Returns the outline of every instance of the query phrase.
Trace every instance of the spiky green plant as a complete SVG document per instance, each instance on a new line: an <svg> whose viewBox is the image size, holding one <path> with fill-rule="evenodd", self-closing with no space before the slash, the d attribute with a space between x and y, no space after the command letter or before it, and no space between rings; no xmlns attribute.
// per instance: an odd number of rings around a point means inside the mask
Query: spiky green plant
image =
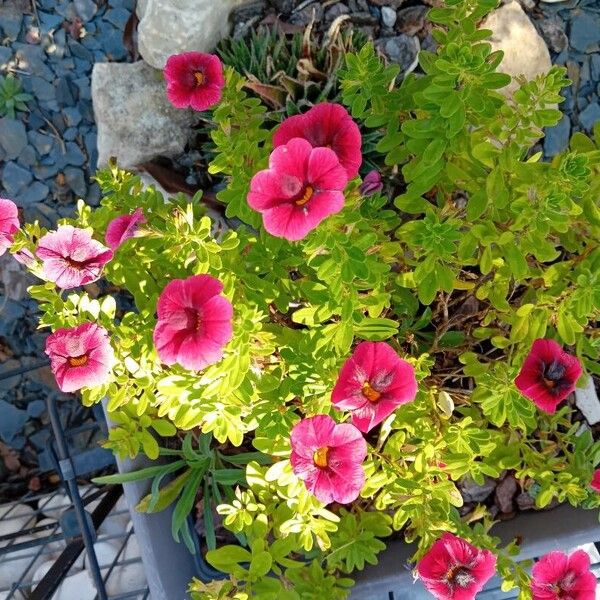
<svg viewBox="0 0 600 600"><path fill-rule="evenodd" d="M20 81L11 73L4 77L0 75L0 117L8 116L15 119L17 110L25 111L28 110L26 103L34 98L31 95L22 91L22 86Z"/></svg>

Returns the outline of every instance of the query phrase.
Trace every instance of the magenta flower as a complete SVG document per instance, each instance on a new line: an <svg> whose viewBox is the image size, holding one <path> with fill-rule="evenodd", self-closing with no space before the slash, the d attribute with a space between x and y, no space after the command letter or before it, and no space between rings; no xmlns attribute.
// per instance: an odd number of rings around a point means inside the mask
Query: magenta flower
<svg viewBox="0 0 600 600"><path fill-rule="evenodd" d="M541 558L533 565L531 589L533 600L596 600L596 578L590 570L590 558L584 550L577 550L569 556L559 551L552 551Z"/></svg>
<svg viewBox="0 0 600 600"><path fill-rule="evenodd" d="M596 469L594 472L593 477L590 483L590 487L595 491L599 493L600 493L600 469Z"/></svg>
<svg viewBox="0 0 600 600"><path fill-rule="evenodd" d="M16 233L20 226L17 206L9 199L0 198L0 256L4 254L8 248L12 245L14 233Z"/></svg>
<svg viewBox="0 0 600 600"><path fill-rule="evenodd" d="M376 170L372 170L365 176L361 185L359 189L360 193L363 197L367 197L372 195L382 190L383 188L383 184L380 173Z"/></svg>
<svg viewBox="0 0 600 600"><path fill-rule="evenodd" d="M157 307L158 321L154 331L154 343L161 361L168 365L177 363L190 370L199 370L220 360L223 354L223 347L232 338L232 322L233 308L229 300L222 295L223 285L219 280L209 275L196 275L183 280L177 279L170 282L164 289L159 297Z"/></svg>
<svg viewBox="0 0 600 600"><path fill-rule="evenodd" d="M361 135L358 127L344 107L338 104L328 103L320 103L311 108L308 112L290 117L283 121L275 133L273 139L273 146L277 147L287 144L292 138L304 138L314 147L327 147L335 152L341 165L346 171L349 180L357 176L362 160L361 146L362 142Z"/></svg>
<svg viewBox="0 0 600 600"><path fill-rule="evenodd" d="M417 565L418 574L424 585L437 600L473 600L478 592L482 590L488 580L492 578L495 572L496 564L496 556L488 550L481 550L456 535L446 532L435 542Z"/></svg>
<svg viewBox="0 0 600 600"><path fill-rule="evenodd" d="M300 240L319 225L325 218L340 211L345 203L343 191L347 183L346 172L340 165L335 153L327 148L313 148L305 139L295 138L288 143L275 149L270 156L268 169L260 171L252 178L248 200L249 206L262 213L264 226L270 234L292 241Z"/></svg>
<svg viewBox="0 0 600 600"><path fill-rule="evenodd" d="M414 400L417 392L417 383L412 365L400 358L390 345L384 342L361 342L356 348L353 354L343 365L332 393L332 403L338 410L352 410L352 421L359 430L366 433L392 413L398 406Z"/></svg>
<svg viewBox="0 0 600 600"><path fill-rule="evenodd" d="M305 484L308 490L324 505L332 502L349 503L357 498L365 482L365 474L362 465L367 453L366 443L360 432L352 425L348 423L337 424L329 415L318 415L301 420L291 431L291 444L292 450L290 459L293 471Z"/></svg>
<svg viewBox="0 0 600 600"><path fill-rule="evenodd" d="M104 265L111 260L113 252L92 238L86 230L75 228L70 225L60 225L56 231L47 233L40 239L36 253L43 262L43 275L50 281L54 282L61 289L71 289L95 281L100 278Z"/></svg>
<svg viewBox="0 0 600 600"><path fill-rule="evenodd" d="M558 404L575 390L577 380L582 375L582 368L577 358L563 351L560 345L553 340L537 339L533 344L530 352L523 363L521 370L514 382L523 395L530 399L543 411L550 413L554 413Z"/></svg>
<svg viewBox="0 0 600 600"><path fill-rule="evenodd" d="M95 387L106 383L114 363L114 353L108 339L108 332L102 327L94 323L87 322L73 328L58 329L47 338L45 352L50 358L52 371L56 379L59 388L64 392L73 392L84 387Z"/></svg>
<svg viewBox="0 0 600 600"><path fill-rule="evenodd" d="M225 83L221 61L216 55L197 52L183 52L169 57L164 68L164 75L167 82L167 96L172 105L178 108L185 108L190 107L197 111L203 111L217 104L220 100Z"/></svg>
<svg viewBox="0 0 600 600"><path fill-rule="evenodd" d="M115 218L108 224L105 237L107 245L114 251L126 240L136 235L139 225L146 222L143 213L142 208L137 208L133 214L126 214Z"/></svg>

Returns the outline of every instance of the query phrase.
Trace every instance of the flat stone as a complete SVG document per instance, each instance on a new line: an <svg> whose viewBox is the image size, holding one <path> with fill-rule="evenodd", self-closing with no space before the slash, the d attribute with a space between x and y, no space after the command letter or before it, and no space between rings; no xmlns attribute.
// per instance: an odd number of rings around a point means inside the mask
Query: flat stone
<svg viewBox="0 0 600 600"><path fill-rule="evenodd" d="M420 31L424 27L427 11L428 9L424 6L412 6L398 11L397 15L396 28L399 31L408 35L414 35Z"/></svg>
<svg viewBox="0 0 600 600"><path fill-rule="evenodd" d="M132 168L157 156L171 156L181 153L193 133L191 128L198 118L192 110L175 108L167 101L162 75L142 61L127 64L107 63L95 63L92 74L92 90L93 104L98 130L98 167L106 166L110 157L115 156L121 168Z"/></svg>
<svg viewBox="0 0 600 600"><path fill-rule="evenodd" d="M590 65L591 75L592 80L600 82L600 53L596 53L591 56L591 61Z"/></svg>
<svg viewBox="0 0 600 600"><path fill-rule="evenodd" d="M16 436L21 432L28 418L27 412L16 407L3 400L0 400L0 436L5 443L11 444Z"/></svg>
<svg viewBox="0 0 600 600"><path fill-rule="evenodd" d="M562 20L555 16L556 17L545 18L538 21L538 25L541 33L549 48L553 51L559 53L567 48L569 41L564 29L564 25Z"/></svg>
<svg viewBox="0 0 600 600"><path fill-rule="evenodd" d="M15 41L19 35L23 19L23 10L15 0L6 0L0 7L0 27L5 37L11 41Z"/></svg>
<svg viewBox="0 0 600 600"><path fill-rule="evenodd" d="M96 3L92 0L74 0L74 4L75 10L80 18L85 22L90 21L95 15L98 9Z"/></svg>
<svg viewBox="0 0 600 600"><path fill-rule="evenodd" d="M519 4L514 0L492 12L482 24L480 28L493 30L490 42L494 51L501 49L504 53L504 57L498 68L501 72L511 75L513 79L509 85L499 91L509 96L520 86L514 78L519 75L523 75L526 79L530 80L549 71L551 67L550 53L543 39L537 32L534 26Z"/></svg>
<svg viewBox="0 0 600 600"><path fill-rule="evenodd" d="M77 166L81 166L86 162L86 158L83 152L79 146L74 142L66 142L65 147L65 152L62 157L62 163L65 165Z"/></svg>
<svg viewBox="0 0 600 600"><path fill-rule="evenodd" d="M495 501L497 505L502 513L511 513L514 509L514 499L518 489L518 484L514 476L509 474L496 486L495 493Z"/></svg>
<svg viewBox="0 0 600 600"><path fill-rule="evenodd" d="M75 103L75 98L70 88L67 78L60 78L56 80L55 95L56 100L60 106L73 106Z"/></svg>
<svg viewBox="0 0 600 600"><path fill-rule="evenodd" d="M27 413L29 417L35 418L39 418L46 410L46 403L42 400L32 400L27 405Z"/></svg>
<svg viewBox="0 0 600 600"><path fill-rule="evenodd" d="M597 51L600 46L600 15L589 11L577 11L571 21L570 38L570 43L571 47L580 52L590 52Z"/></svg>
<svg viewBox="0 0 600 600"><path fill-rule="evenodd" d="M13 54L12 48L8 46L0 46L0 71L4 71Z"/></svg>
<svg viewBox="0 0 600 600"><path fill-rule="evenodd" d="M127 55L127 51L123 44L123 32L117 29L111 28L107 31L103 32L102 39L102 47L108 58L113 61L119 61L125 59ZM100 58L96 57L96 62L98 62Z"/></svg>
<svg viewBox="0 0 600 600"><path fill-rule="evenodd" d="M9 359L0 364L0 375L4 374L20 367L20 363L13 359ZM15 387L20 382L22 375L16 375L2 380L2 390L9 390ZM0 436L2 436L3 429L2 425L6 414L3 410L0 414ZM4 403L0 406L4 407L8 403ZM10 409L7 410L10 414ZM12 405L8 405L12 408Z"/></svg>
<svg viewBox="0 0 600 600"><path fill-rule="evenodd" d="M586 384L584 387L575 389L575 398L576 404L590 426L600 422L600 401L595 386L593 377L589 376Z"/></svg>
<svg viewBox="0 0 600 600"><path fill-rule="evenodd" d="M25 125L19 120L6 117L0 119L0 144L5 152L6 156L9 160L17 158L27 144L27 135Z"/></svg>
<svg viewBox="0 0 600 600"><path fill-rule="evenodd" d="M78 129L75 127L69 127L63 134L62 136L65 141L73 141L75 140L78 133Z"/></svg>
<svg viewBox="0 0 600 600"><path fill-rule="evenodd" d="M18 68L32 75L43 78L50 82L54 77L54 73L47 63L47 56L40 45L24 44L16 42L13 46ZM28 78L22 81L27 81Z"/></svg>
<svg viewBox="0 0 600 600"><path fill-rule="evenodd" d="M56 89L51 83L40 77L35 76L30 78L31 85L31 89L37 101L56 101Z"/></svg>
<svg viewBox="0 0 600 600"><path fill-rule="evenodd" d="M80 169L73 167L67 167L64 171L66 182L70 189L80 198L84 198L86 194L87 190L85 175L82 169Z"/></svg>
<svg viewBox="0 0 600 600"><path fill-rule="evenodd" d="M561 152L567 148L569 143L571 128L571 123L569 117L564 113L558 124L545 130L545 136L543 141L544 153L546 156L551 157Z"/></svg>
<svg viewBox="0 0 600 600"><path fill-rule="evenodd" d="M338 17L342 15L350 13L349 7L344 4L339 2L331 6L326 9L324 16L325 21L332 21Z"/></svg>
<svg viewBox="0 0 600 600"><path fill-rule="evenodd" d="M27 145L20 154L17 160L19 164L25 167L31 167L36 164L38 159L37 154L33 146Z"/></svg>
<svg viewBox="0 0 600 600"><path fill-rule="evenodd" d="M124 8L115 8L107 11L105 15L104 14L104 19L112 24L120 30L124 30L125 26L131 15L131 11Z"/></svg>
<svg viewBox="0 0 600 600"><path fill-rule="evenodd" d="M229 31L230 27L228 17L232 9L244 3L244 0L165 0L146 0L138 27L138 42L139 52L146 62L155 68L162 69L170 55L188 51L208 52L213 50L216 45ZM319 2L316 6L323 9Z"/></svg>
<svg viewBox="0 0 600 600"><path fill-rule="evenodd" d="M41 30L46 33L50 31L50 30L54 30L60 27L64 20L62 16L58 14L53 14L38 10L37 13L41 26Z"/></svg>
<svg viewBox="0 0 600 600"><path fill-rule="evenodd" d="M66 122L67 126L72 127L77 127L81 121L82 117L81 113L77 107L67 107L63 108L62 112Z"/></svg>
<svg viewBox="0 0 600 600"><path fill-rule="evenodd" d="M15 162L7 162L4 167L2 174L2 183L9 196L14 197L30 183L34 179L30 171L22 167Z"/></svg>
<svg viewBox="0 0 600 600"><path fill-rule="evenodd" d="M418 63L418 54L420 50L420 46L418 38L404 34L388 38L383 38L377 41L377 45L388 57L391 61L400 65L402 74L406 74L413 71L416 67Z"/></svg>
<svg viewBox="0 0 600 600"><path fill-rule="evenodd" d="M31 185L27 187L25 191L19 193L15 198L15 203L21 207L44 201L47 197L49 193L49 190L48 186L38 181L34 181Z"/></svg>
<svg viewBox="0 0 600 600"><path fill-rule="evenodd" d="M579 121L586 130L591 131L596 122L600 121L600 104L597 102L593 102L588 105L579 115Z"/></svg>
<svg viewBox="0 0 600 600"><path fill-rule="evenodd" d="M468 477L464 477L458 482L458 487L465 502L482 502L496 489L497 481L486 475L483 486L478 484Z"/></svg>

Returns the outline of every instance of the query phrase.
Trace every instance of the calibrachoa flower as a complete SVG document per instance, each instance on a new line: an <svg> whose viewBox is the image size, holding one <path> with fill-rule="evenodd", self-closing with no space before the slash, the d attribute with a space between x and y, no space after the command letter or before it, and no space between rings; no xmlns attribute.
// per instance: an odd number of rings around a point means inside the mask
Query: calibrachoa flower
<svg viewBox="0 0 600 600"><path fill-rule="evenodd" d="M347 183L347 177L334 152L327 148L314 148L304 139L296 138L272 151L269 161L269 169L260 171L252 179L247 201L252 208L262 213L265 229L272 235L294 241L304 238L310 231L314 229L327 217L340 211L345 203L343 191Z"/></svg>
<svg viewBox="0 0 600 600"><path fill-rule="evenodd" d="M496 556L488 550L481 550L459 537L450 533L444 533L441 538L437 540L423 557L417 566L419 577L427 589L439 600L473 600L478 592L482 590L488 580L494 575L496 566Z"/></svg>
<svg viewBox="0 0 600 600"><path fill-rule="evenodd" d="M113 254L111 250L92 238L86 230L75 228L70 225L60 225L56 231L47 233L40 240L36 252L37 256L43 261L43 275L62 289L71 289L95 281L100 278L104 265L111 260Z"/></svg>
<svg viewBox="0 0 600 600"><path fill-rule="evenodd" d="M133 214L122 215L114 219L108 224L105 237L107 245L114 251L125 241L130 238L135 236L139 225L145 222L142 208L137 208Z"/></svg>
<svg viewBox="0 0 600 600"><path fill-rule="evenodd" d="M563 351L560 345L553 340L537 339L533 344L530 352L526 358L519 374L515 380L515 384L522 394L530 399L542 410L548 413L554 413L558 404L575 390L577 380L582 375L582 368L577 358Z"/></svg>
<svg viewBox="0 0 600 600"><path fill-rule="evenodd" d="M177 108L185 108L190 107L198 111L203 111L217 104L220 100L225 83L221 61L216 55L197 52L183 52L169 57L164 68L164 75L167 82L167 96L170 102Z"/></svg>
<svg viewBox="0 0 600 600"><path fill-rule="evenodd" d="M600 469L598 469L594 471L593 477L590 483L590 487L595 491L599 493L600 493Z"/></svg>
<svg viewBox="0 0 600 600"><path fill-rule="evenodd" d="M364 197L370 196L382 190L383 188L383 184L380 173L376 170L372 170L365 176L362 183L359 188L360 194Z"/></svg>
<svg viewBox="0 0 600 600"><path fill-rule="evenodd" d="M108 332L102 327L94 323L87 322L73 328L58 329L47 338L45 352L50 358L52 370L60 389L64 392L73 392L82 388L99 386L107 381L114 362L114 353L108 339Z"/></svg>
<svg viewBox="0 0 600 600"><path fill-rule="evenodd" d="M291 431L291 463L294 473L305 482L306 487L321 503L328 504L332 502L349 503L357 498L365 482L365 474L362 465L367 453L366 442L357 428L348 423L337 424L329 415L318 415L301 420Z"/></svg>
<svg viewBox="0 0 600 600"><path fill-rule="evenodd" d="M287 144L292 138L304 138L314 147L327 147L335 152L341 165L346 171L349 180L357 176L362 160L361 146L362 142L361 135L358 127L344 107L338 104L330 103L320 103L311 108L308 112L290 117L283 121L275 133L273 139L273 145L276 147Z"/></svg>
<svg viewBox="0 0 600 600"><path fill-rule="evenodd" d="M380 423L399 406L414 400L418 388L413 366L398 356L391 346L384 342L361 342L356 348L353 354L343 365L332 393L332 403L338 409L352 411L352 421L360 431L367 432Z"/></svg>
<svg viewBox="0 0 600 600"><path fill-rule="evenodd" d="M533 577L531 587L533 600L594 600L596 596L596 578L590 570L590 558L584 550L577 550L569 556L562 552L558 551L551 552L542 557L533 567L532 572Z"/></svg>
<svg viewBox="0 0 600 600"><path fill-rule="evenodd" d="M157 307L158 321L154 331L154 343L161 361L168 365L177 363L190 370L199 370L220 360L223 353L223 347L232 338L232 322L233 308L229 300L222 295L223 285L219 280L209 275L195 275L184 280L178 279L169 282L159 297Z"/></svg>
<svg viewBox="0 0 600 600"><path fill-rule="evenodd" d="M19 223L17 206L9 199L0 198L0 256L4 254L11 245L13 241L13 236L18 230L20 225Z"/></svg>

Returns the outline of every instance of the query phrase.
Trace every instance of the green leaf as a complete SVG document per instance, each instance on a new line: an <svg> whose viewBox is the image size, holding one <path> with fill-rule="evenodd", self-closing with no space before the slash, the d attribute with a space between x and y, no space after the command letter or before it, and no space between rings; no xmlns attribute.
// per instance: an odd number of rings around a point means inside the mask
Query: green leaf
<svg viewBox="0 0 600 600"><path fill-rule="evenodd" d="M160 490L158 500L150 510L150 505L152 497L150 493L142 499L136 507L137 512L150 513L154 513L159 512L167 508L179 495L186 483L193 473L193 469L188 469L170 482Z"/></svg>
<svg viewBox="0 0 600 600"><path fill-rule="evenodd" d="M270 571L272 564L272 558L269 552L265 551L261 551L254 555L253 553L249 568L249 575L255 579L258 579L265 575Z"/></svg>
<svg viewBox="0 0 600 600"><path fill-rule="evenodd" d="M225 545L215 550L207 551L206 556L207 562L216 569L224 572L231 573L242 563L250 563L252 556L248 550L236 545Z"/></svg>

